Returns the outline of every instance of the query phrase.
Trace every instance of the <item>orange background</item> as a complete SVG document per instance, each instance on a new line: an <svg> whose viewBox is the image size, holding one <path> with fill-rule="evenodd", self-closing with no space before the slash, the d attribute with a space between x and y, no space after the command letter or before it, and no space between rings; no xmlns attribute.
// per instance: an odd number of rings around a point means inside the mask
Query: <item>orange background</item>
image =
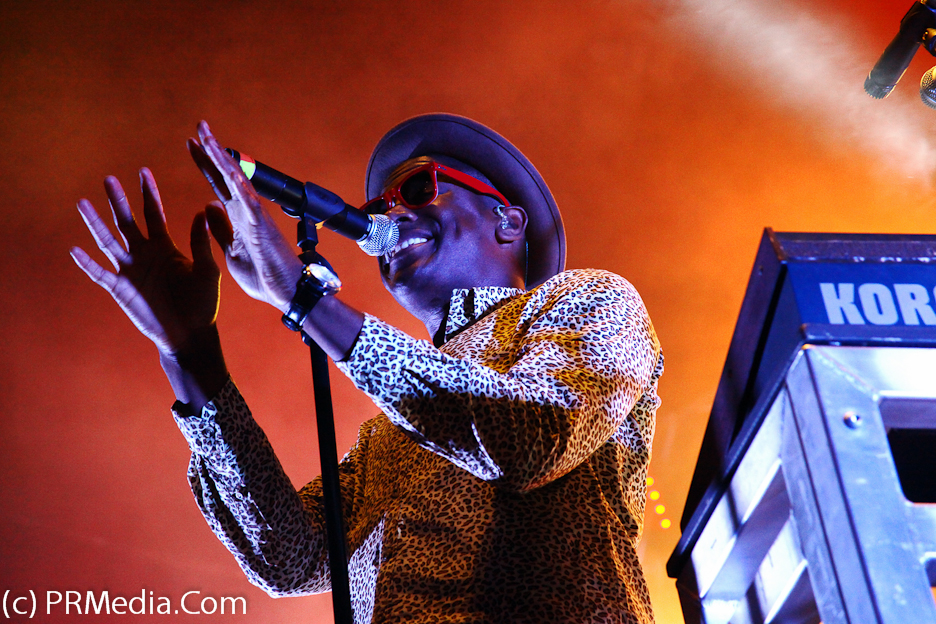
<svg viewBox="0 0 936 624"><path fill-rule="evenodd" d="M568 266L608 268L632 280L645 298L668 358L651 470L667 511L649 514L641 552L660 624L682 622L678 600L663 567L679 536L678 520L761 230L934 233L935 112L918 102L915 82L934 61L921 52L892 97L876 102L862 93L863 80L909 5L909 1L630 0L394 2L283 2L265 10L260 3L231 0L171 3L117 2L6 2L0 8L0 183L2 359L0 373L0 591L102 591L130 597L149 591L176 601L188 590L204 596L246 596L249 622L328 622L331 618L328 596L274 600L252 587L208 529L192 501L185 477L189 451L168 414L172 396L151 344L134 329L106 294L88 281L67 256L70 245L94 247L73 206L82 195L106 208L101 178L114 173L133 189L137 168L149 165L160 184L172 231L185 249L191 216L213 197L184 148L199 119L208 119L220 140L299 178L313 180L356 204L363 200L362 177L371 148L386 130L413 114L445 110L479 119L508 137L536 164L558 199L568 235ZM307 353L272 310L247 298L225 277L219 323L230 369L297 486L318 473ZM384 293L373 264L352 243L327 232L320 248L343 277L345 300L422 338L426 332ZM350 447L359 422L375 413L373 405L333 370L340 450ZM72 622L60 606L45 622ZM281 226L292 232L294 222L279 214ZM672 518L674 528L661 529L660 517Z"/></svg>

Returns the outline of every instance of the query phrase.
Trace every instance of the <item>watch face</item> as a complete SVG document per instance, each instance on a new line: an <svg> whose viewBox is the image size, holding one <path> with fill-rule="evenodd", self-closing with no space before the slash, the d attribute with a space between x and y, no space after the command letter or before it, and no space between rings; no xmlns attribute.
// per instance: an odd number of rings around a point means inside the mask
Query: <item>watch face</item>
<svg viewBox="0 0 936 624"><path fill-rule="evenodd" d="M325 266L320 264L308 264L304 269L305 273L315 278L321 285L324 291L324 295L332 295L338 292L341 288L341 284L340 280L335 273Z"/></svg>

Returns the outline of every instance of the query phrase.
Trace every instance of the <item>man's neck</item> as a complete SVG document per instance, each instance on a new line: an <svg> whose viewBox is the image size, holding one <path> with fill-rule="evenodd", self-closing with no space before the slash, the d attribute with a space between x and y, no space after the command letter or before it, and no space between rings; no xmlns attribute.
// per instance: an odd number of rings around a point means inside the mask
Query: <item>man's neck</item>
<svg viewBox="0 0 936 624"><path fill-rule="evenodd" d="M486 315L489 311L505 301L524 291L524 289L517 286L489 286L466 289L456 289L440 317L431 319L431 324L426 323L427 329L431 336L435 345L439 347L456 334Z"/></svg>
<svg viewBox="0 0 936 624"><path fill-rule="evenodd" d="M513 276L494 280L483 280L483 282L495 282L444 288L430 294L423 292L393 293L398 302L409 312L424 324L430 337L434 339L441 333L445 331L445 324L449 311L449 307L454 291L460 289L492 287L523 288L523 281L521 276Z"/></svg>
<svg viewBox="0 0 936 624"><path fill-rule="evenodd" d="M416 309L405 306L410 312L424 324L430 337L438 344L437 336L445 330L445 322L448 314L452 291L444 299L435 299Z"/></svg>

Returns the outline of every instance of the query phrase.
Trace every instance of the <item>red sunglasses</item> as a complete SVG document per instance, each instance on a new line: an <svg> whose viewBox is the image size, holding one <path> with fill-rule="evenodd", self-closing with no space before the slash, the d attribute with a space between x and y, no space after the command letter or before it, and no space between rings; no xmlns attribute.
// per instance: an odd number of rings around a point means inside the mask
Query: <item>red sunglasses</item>
<svg viewBox="0 0 936 624"><path fill-rule="evenodd" d="M399 204L411 209L419 209L431 204L439 196L438 179L439 173L480 193L497 198L505 207L511 205L503 195L491 186L467 174L434 162L430 162L413 170L395 186L389 189L380 196L370 200L361 207L362 211L368 214L386 214L394 205Z"/></svg>

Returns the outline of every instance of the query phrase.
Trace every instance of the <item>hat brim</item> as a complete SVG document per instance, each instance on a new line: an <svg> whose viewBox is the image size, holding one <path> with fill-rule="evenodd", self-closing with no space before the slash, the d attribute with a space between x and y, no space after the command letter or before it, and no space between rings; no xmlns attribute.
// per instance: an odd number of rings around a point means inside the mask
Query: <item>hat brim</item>
<svg viewBox="0 0 936 624"><path fill-rule="evenodd" d="M417 116L400 123L382 138L374 149L368 165L365 182L367 199L371 199L381 194L383 185L390 173L401 163L411 158L433 154L449 156L472 166L485 175L510 203L524 208L528 217L526 236L528 247L528 259L526 287L531 288L540 284L563 270L565 263L565 239L562 221L557 205L545 182L529 160L511 143L489 128L468 118L450 114L437 113Z"/></svg>

